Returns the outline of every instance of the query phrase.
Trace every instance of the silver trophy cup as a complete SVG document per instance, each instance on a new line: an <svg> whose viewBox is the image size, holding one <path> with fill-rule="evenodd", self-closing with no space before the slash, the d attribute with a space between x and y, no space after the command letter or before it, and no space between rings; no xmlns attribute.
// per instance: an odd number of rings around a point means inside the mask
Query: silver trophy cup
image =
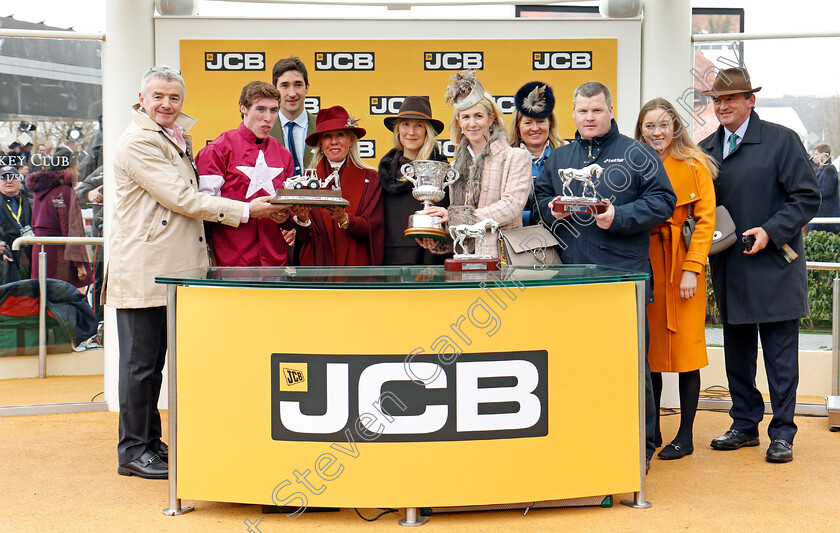
<svg viewBox="0 0 840 533"><path fill-rule="evenodd" d="M458 179L459 173L446 162L425 160L418 160L405 164L401 167L402 181L408 181L414 185L412 196L423 204L424 209L443 199L445 195L445 189ZM404 233L407 237L414 238L429 237L438 240L444 240L447 235L439 218L425 213L421 210L409 216L409 224Z"/></svg>

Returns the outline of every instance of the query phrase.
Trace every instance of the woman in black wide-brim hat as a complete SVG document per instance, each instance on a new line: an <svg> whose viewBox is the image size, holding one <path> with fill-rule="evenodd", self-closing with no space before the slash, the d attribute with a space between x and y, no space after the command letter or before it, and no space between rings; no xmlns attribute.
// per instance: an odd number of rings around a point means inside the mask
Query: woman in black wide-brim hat
<svg viewBox="0 0 840 533"><path fill-rule="evenodd" d="M338 171L343 198L350 202L346 207L314 207L307 213L305 209L296 210L297 242L300 246L300 264L304 266L366 266L382 264L383 244L383 214L381 186L376 170L364 163L359 153L358 140L367 133L342 106L333 107L319 110L316 120L316 130L306 138L306 144L316 149L309 167L316 169L318 177L322 182L334 171Z"/></svg>
<svg viewBox="0 0 840 533"><path fill-rule="evenodd" d="M404 164L418 160L448 161L441 153L435 137L443 131L444 123L431 117L431 107L428 97L408 96L403 102L397 115L384 118L385 126L394 133L393 137L394 147L381 160L379 166L379 176L383 191L385 224L384 257L384 265L418 265L441 264L444 258L433 254L419 246L414 239L407 238L404 234L410 215L422 208L422 204L412 196L413 185L407 181L400 181L401 174L400 169ZM444 198L441 205L448 205L448 198Z"/></svg>

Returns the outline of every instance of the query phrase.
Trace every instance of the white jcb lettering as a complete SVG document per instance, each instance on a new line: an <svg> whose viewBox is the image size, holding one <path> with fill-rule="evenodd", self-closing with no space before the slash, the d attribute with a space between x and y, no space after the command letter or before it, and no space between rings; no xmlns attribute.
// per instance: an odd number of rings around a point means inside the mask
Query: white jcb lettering
<svg viewBox="0 0 840 533"><path fill-rule="evenodd" d="M387 434L401 434L432 433L441 429L445 425L448 415L448 407L444 405L427 405L424 413L416 415L399 415L389 412L393 419L381 425L382 431L367 424L369 430ZM382 387L385 383L395 381L413 381L406 375L405 366L401 361L392 363L381 363L370 366L363 370L359 379L359 412L363 412L379 401ZM414 362L411 369L421 376L431 376L430 380L422 382L425 388L438 389L444 389L447 385L446 374L439 369L439 365L429 362Z"/></svg>
<svg viewBox="0 0 840 533"><path fill-rule="evenodd" d="M499 361L457 362L457 432L511 430L529 428L538 422L541 412L540 399L533 393L539 382L539 371L532 363L522 360ZM478 409L479 404L505 403L514 402L519 404L519 410L514 413L479 414ZM479 387L479 378L515 377L518 383L512 387Z"/></svg>
<svg viewBox="0 0 840 533"><path fill-rule="evenodd" d="M348 363L327 363L326 370L327 408L323 415L304 415L300 409L300 402L292 401L280 401L280 417L284 426L291 431L301 433L315 433L327 434L341 431L347 423L349 414L349 398Z"/></svg>

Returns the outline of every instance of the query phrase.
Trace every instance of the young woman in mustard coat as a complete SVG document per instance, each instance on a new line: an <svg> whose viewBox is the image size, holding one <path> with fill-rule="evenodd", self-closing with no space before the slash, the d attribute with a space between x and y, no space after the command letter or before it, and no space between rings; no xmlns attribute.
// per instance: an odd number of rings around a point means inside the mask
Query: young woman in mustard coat
<svg viewBox="0 0 840 533"><path fill-rule="evenodd" d="M661 372L679 372L680 424L677 436L657 454L661 459L677 459L693 453L693 424L700 393L700 369L708 364L705 337L705 265L715 226L715 197L713 180L717 173L717 167L691 139L672 104L664 99L657 98L645 104L640 111L635 128L635 138L648 144L657 150L677 197L676 210L669 220L651 230L650 257L654 282L654 302L647 305L650 332L649 357L657 412L656 435L658 444L662 443L658 417L662 386ZM695 230L687 249L682 236L682 225L690 213L696 220Z"/></svg>

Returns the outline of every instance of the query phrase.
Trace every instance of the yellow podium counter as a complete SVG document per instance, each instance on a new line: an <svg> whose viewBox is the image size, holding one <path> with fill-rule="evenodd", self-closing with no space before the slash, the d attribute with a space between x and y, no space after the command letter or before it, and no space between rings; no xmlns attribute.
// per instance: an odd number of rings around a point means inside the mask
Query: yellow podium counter
<svg viewBox="0 0 840 533"><path fill-rule="evenodd" d="M185 512L181 499L287 506L301 513L306 507L406 507L405 525L421 524L417 510L499 505L529 507L607 502L612 494L635 493L631 505L646 506L644 495L644 274L594 265L565 265L540 270L506 267L495 273L445 273L442 267L301 268L214 268L159 277L157 282L168 284L169 340L170 470L170 514ZM226 449L224 462L213 456Z"/></svg>

